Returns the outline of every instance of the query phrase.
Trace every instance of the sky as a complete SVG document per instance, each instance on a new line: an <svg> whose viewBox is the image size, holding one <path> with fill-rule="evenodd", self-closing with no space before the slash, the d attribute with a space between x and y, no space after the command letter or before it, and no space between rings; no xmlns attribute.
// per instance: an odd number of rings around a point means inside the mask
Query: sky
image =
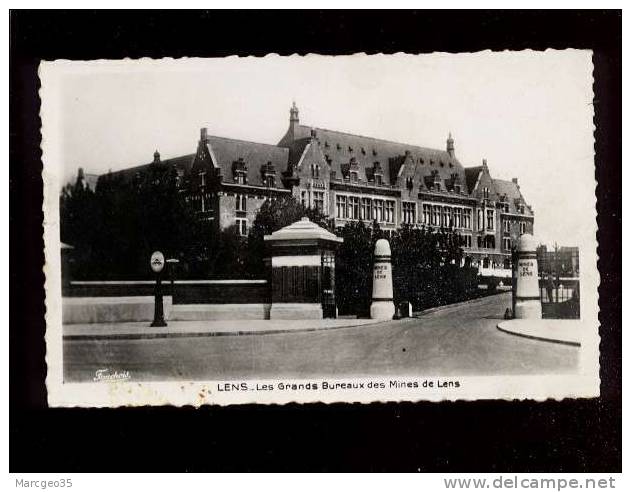
<svg viewBox="0 0 631 492"><path fill-rule="evenodd" d="M201 127L207 127L209 134L272 144L277 143L288 127L289 109L293 100L298 105L302 124L434 148L444 149L449 131L455 139L456 156L465 167L479 165L486 158L493 178L509 179L517 176L526 201L535 209L535 238L546 244L580 245L591 239L594 210L593 107L591 52L575 50L549 51L487 52L468 54L309 56L172 60L140 60L84 62L57 62L51 69L47 92L55 117L54 144L61 156L63 181L71 180L79 167L96 174L150 162L156 149L166 158L195 152Z"/></svg>

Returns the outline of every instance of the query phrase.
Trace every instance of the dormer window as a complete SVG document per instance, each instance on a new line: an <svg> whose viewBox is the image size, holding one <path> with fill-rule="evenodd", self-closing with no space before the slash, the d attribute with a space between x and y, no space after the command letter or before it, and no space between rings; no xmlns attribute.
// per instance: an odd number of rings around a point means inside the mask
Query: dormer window
<svg viewBox="0 0 631 492"><path fill-rule="evenodd" d="M200 187L205 187L206 185L206 171L203 170L198 173Z"/></svg>
<svg viewBox="0 0 631 492"><path fill-rule="evenodd" d="M383 172L379 161L375 161L377 162L374 162L372 172L374 181L376 185L381 185L383 181Z"/></svg>
<svg viewBox="0 0 631 492"><path fill-rule="evenodd" d="M435 171L432 171L432 182L433 190L436 191L441 191L441 178L439 173L437 170L433 170Z"/></svg>
<svg viewBox="0 0 631 492"><path fill-rule="evenodd" d="M406 180L406 186L408 190L412 190L414 185L413 182L413 178L411 177L407 177Z"/></svg>
<svg viewBox="0 0 631 492"><path fill-rule="evenodd" d="M366 151L364 147L361 147L361 152L364 156L366 153Z"/></svg>
<svg viewBox="0 0 631 492"><path fill-rule="evenodd" d="M488 187L484 187L483 190L483 195L485 199L489 199L490 191Z"/></svg>
<svg viewBox="0 0 631 492"><path fill-rule="evenodd" d="M355 182L355 184L358 180L358 172L356 171L352 171L351 170L350 175L351 182Z"/></svg>
<svg viewBox="0 0 631 492"><path fill-rule="evenodd" d="M321 167L319 164L311 164L311 174L313 178L318 178L320 177L320 173Z"/></svg>
<svg viewBox="0 0 631 492"><path fill-rule="evenodd" d="M451 176L451 183L450 181L451 190L449 191L452 191L456 193L461 193L461 184L460 177L458 173L451 173L450 178Z"/></svg>
<svg viewBox="0 0 631 492"><path fill-rule="evenodd" d="M424 160L422 157L420 159L419 157L419 162L422 166L423 165L425 161Z"/></svg>
<svg viewBox="0 0 631 492"><path fill-rule="evenodd" d="M247 170L248 172L247 166L244 161L243 158L239 158L237 161L233 162L233 178L236 184L247 184Z"/></svg>
<svg viewBox="0 0 631 492"><path fill-rule="evenodd" d="M336 145L336 147L338 151L341 150L341 146L338 142Z"/></svg>
<svg viewBox="0 0 631 492"><path fill-rule="evenodd" d="M372 151L372 154L373 156L377 156L377 152L374 148Z"/></svg>
<svg viewBox="0 0 631 492"><path fill-rule="evenodd" d="M275 187L275 183L276 171L275 167L270 160L267 163L261 166L261 174L262 180L264 185L268 187Z"/></svg>

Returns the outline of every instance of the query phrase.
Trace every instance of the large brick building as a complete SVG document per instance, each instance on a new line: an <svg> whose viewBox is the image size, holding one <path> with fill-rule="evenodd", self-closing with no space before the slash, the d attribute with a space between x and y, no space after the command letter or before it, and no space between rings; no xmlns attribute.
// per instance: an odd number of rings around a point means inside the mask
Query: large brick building
<svg viewBox="0 0 631 492"><path fill-rule="evenodd" d="M520 234L533 232L534 212L522 196L517 180L507 181L492 178L485 159L481 166L464 168L457 158L454 141L450 134L443 151L302 125L299 120L299 111L294 102L290 110L289 128L276 146L208 135L206 129L202 129L196 153L163 161L157 151L152 163L100 176L97 186L117 186L123 183L137 186L164 173L174 173L179 189L184 192L199 218L222 228L236 224L241 234L245 235L263 200L290 193L307 206L320 209L335 221L336 226L342 226L349 221L378 221L384 230L393 230L405 223L420 227L454 227L464 237L465 260L487 271L510 268L511 249Z"/></svg>

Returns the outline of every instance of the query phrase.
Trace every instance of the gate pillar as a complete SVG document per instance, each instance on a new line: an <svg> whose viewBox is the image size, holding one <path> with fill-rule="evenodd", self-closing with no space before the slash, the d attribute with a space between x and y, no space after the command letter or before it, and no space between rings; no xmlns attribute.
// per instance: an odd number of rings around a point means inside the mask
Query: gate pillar
<svg viewBox="0 0 631 492"><path fill-rule="evenodd" d="M517 267L516 283L514 291L515 302L514 313L514 317L518 319L542 319L542 310L538 277L538 265L536 251L536 242L532 235L528 234L524 234L520 238L517 251Z"/></svg>

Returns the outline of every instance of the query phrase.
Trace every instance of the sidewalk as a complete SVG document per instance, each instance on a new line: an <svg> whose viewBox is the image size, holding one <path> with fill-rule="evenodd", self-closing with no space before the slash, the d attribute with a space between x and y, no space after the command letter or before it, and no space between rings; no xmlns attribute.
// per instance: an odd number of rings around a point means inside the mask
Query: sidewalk
<svg viewBox="0 0 631 492"><path fill-rule="evenodd" d="M368 319L316 319L314 320L233 320L201 321L169 321L167 327L150 327L150 322L99 323L89 324L72 324L63 326L63 340L94 340L117 339L148 339L163 338L224 336L285 333L290 332L304 332L361 326L379 323L383 321Z"/></svg>
<svg viewBox="0 0 631 492"><path fill-rule="evenodd" d="M584 325L578 320L540 319L542 320L518 319L503 321L497 325L498 330L512 335L549 342L575 346L580 346L584 331Z"/></svg>

